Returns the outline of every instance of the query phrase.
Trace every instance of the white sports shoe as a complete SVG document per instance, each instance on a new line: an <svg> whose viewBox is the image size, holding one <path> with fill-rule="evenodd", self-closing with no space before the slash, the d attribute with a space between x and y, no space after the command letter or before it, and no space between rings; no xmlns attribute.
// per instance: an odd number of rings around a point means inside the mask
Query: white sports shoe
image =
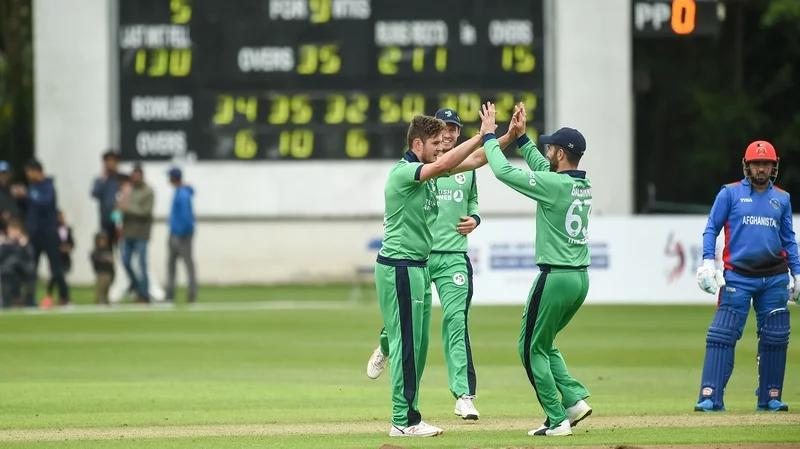
<svg viewBox="0 0 800 449"><path fill-rule="evenodd" d="M422 421L416 425L406 427L403 427L392 425L389 434L390 437L431 437L439 435L443 433L442 429L428 424Z"/></svg>
<svg viewBox="0 0 800 449"><path fill-rule="evenodd" d="M479 416L479 412L475 407L473 401L475 396L467 395L463 395L457 399L455 405L454 414L459 416L466 420L478 420Z"/></svg>
<svg viewBox="0 0 800 449"><path fill-rule="evenodd" d="M552 429L551 429L546 425L548 421L545 421L545 424L534 430L529 431L528 434L530 436L567 436L572 435L572 432L570 424L569 419L564 419L559 425Z"/></svg>
<svg viewBox="0 0 800 449"><path fill-rule="evenodd" d="M388 356L384 356L381 351L381 347L379 345L373 352L369 359L367 366L367 376L372 379L377 379L382 373L387 365L389 360Z"/></svg>
<svg viewBox="0 0 800 449"><path fill-rule="evenodd" d="M592 409L589 405L585 400L579 400L576 404L566 409L567 416L571 427L575 426L581 421L591 415Z"/></svg>

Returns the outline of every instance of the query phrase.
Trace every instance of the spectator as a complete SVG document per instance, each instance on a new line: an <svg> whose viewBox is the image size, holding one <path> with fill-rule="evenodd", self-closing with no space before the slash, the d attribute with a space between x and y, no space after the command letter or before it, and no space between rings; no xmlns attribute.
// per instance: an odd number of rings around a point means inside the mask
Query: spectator
<svg viewBox="0 0 800 449"><path fill-rule="evenodd" d="M168 262L168 276L166 292L167 301L174 301L175 295L175 287L176 265L178 257L182 258L186 265L188 281L188 302L196 302L197 287L194 262L192 252L192 243L195 227L195 220L192 203L194 190L183 182L181 169L174 167L168 171L170 182L175 188L175 192L170 212L169 221Z"/></svg>
<svg viewBox="0 0 800 449"><path fill-rule="evenodd" d="M28 189L21 185L15 185L11 192L18 198L20 209L25 211L27 219L26 224L28 234L34 250L34 272L38 274L38 261L42 252L46 252L49 263L51 275L59 290L59 302L62 306L70 303L69 289L65 280L58 247L59 247L57 213L57 200L53 179L45 176L40 162L36 160L31 160L25 164L25 171L29 184Z"/></svg>
<svg viewBox="0 0 800 449"><path fill-rule="evenodd" d="M122 252L123 263L131 284L137 295L136 302L149 302L149 287L147 257L147 250L153 217L154 194L152 188L144 182L143 171L141 165L137 164L131 173L130 182L123 185L119 208L123 215L123 224L122 233L123 237ZM138 259L138 275L133 268L132 259L135 255Z"/></svg>
<svg viewBox="0 0 800 449"><path fill-rule="evenodd" d="M8 222L13 218L20 218L20 213L15 200L11 192L11 182L12 174L10 165L5 161L0 160L0 230L4 230Z"/></svg>
<svg viewBox="0 0 800 449"><path fill-rule="evenodd" d="M59 210L57 212L58 227L57 230L59 242L58 248L61 259L62 267L65 277L71 270L71 256L74 246L74 242L72 228L66 224L63 211ZM47 296L51 296L55 283L55 279L51 277L47 286Z"/></svg>
<svg viewBox="0 0 800 449"><path fill-rule="evenodd" d="M114 246L118 236L116 224L112 220L112 213L115 209L117 201L117 197L122 182L126 178L118 173L118 164L119 158L117 153L112 150L108 150L102 155L103 165L103 172L101 176L95 179L91 194L98 201L100 225L100 229L108 234L111 246Z"/></svg>
<svg viewBox="0 0 800 449"><path fill-rule="evenodd" d="M114 264L113 251L110 245L108 236L103 232L98 232L95 237L95 245L90 257L96 277L95 282L95 295L97 304L109 304L109 291L110 287L113 282L115 273L114 268Z"/></svg>
<svg viewBox="0 0 800 449"><path fill-rule="evenodd" d="M7 225L7 234L0 237L0 285L2 289L0 296L0 301L4 307L28 305L35 306L31 289L35 287L35 276L33 260L33 250L23 227L18 219L11 219Z"/></svg>

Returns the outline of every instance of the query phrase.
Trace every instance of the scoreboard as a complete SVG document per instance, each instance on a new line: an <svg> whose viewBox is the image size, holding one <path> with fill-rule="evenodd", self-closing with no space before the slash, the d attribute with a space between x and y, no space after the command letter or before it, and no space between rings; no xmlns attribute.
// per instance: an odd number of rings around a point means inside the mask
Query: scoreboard
<svg viewBox="0 0 800 449"><path fill-rule="evenodd" d="M415 114L432 114L441 107L456 108L465 124L462 135L473 135L479 127L478 111L482 101L493 100L497 106L497 120L502 129L510 118L514 103L523 100L528 108L529 134L535 137L542 128L544 113L544 62L543 0L414 0L394 1L360 0L118 0L118 26L120 147L124 160L166 160L175 159L220 160L398 159L403 153L408 122Z"/></svg>

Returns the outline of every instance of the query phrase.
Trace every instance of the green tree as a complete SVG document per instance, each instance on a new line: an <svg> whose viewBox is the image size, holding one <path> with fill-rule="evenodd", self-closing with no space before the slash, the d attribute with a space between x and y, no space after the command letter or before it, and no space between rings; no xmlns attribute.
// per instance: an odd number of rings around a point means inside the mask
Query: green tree
<svg viewBox="0 0 800 449"><path fill-rule="evenodd" d="M23 163L33 155L34 144L33 131L33 86L32 9L31 0L0 0L0 159L9 161L18 170Z"/></svg>

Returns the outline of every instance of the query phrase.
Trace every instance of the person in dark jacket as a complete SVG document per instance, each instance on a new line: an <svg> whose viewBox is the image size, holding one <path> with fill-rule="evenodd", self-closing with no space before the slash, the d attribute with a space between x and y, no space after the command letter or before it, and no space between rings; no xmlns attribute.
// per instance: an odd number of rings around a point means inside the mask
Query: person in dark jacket
<svg viewBox="0 0 800 449"><path fill-rule="evenodd" d="M98 202L98 207L100 223L100 229L108 235L113 248L118 237L117 232L117 227L112 218L112 215L116 207L118 194L122 183L126 178L118 172L118 164L119 156L114 150L108 150L102 155L103 167L103 171L100 177L96 178L93 184L91 194Z"/></svg>
<svg viewBox="0 0 800 449"><path fill-rule="evenodd" d="M36 160L29 160L25 166L25 171L29 184L27 189L23 186L16 186L12 189L19 202L20 209L25 211L27 232L34 250L34 267L38 269L38 261L42 252L46 253L49 263L51 275L57 285L59 293L59 303L64 306L70 302L70 295L68 286L65 280L59 249L57 210L57 199L53 179L44 175L42 164Z"/></svg>
<svg viewBox="0 0 800 449"><path fill-rule="evenodd" d="M188 302L195 302L197 293L197 284L192 249L192 244L195 228L195 219L192 202L194 191L191 187L183 183L182 172L179 168L173 167L168 171L170 182L175 187L175 192L169 216L169 226L170 232L168 246L168 270L166 294L167 300L174 301L175 289L176 264L179 257L183 260L186 265L188 281Z"/></svg>

